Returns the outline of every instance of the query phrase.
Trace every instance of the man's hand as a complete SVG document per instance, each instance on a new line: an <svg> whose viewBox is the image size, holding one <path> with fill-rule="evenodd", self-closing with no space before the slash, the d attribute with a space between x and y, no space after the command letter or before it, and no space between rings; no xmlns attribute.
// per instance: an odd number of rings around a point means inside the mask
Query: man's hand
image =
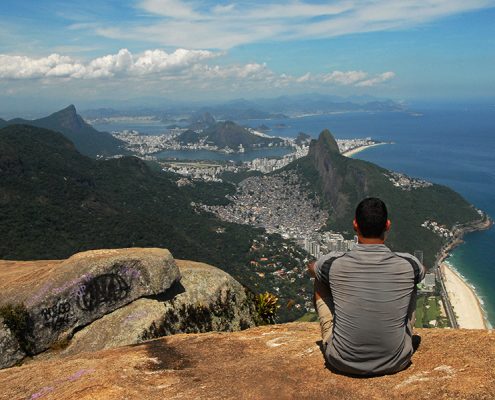
<svg viewBox="0 0 495 400"><path fill-rule="evenodd" d="M314 278L316 277L315 270L315 260L311 260L313 261L308 262L307 266L307 270L310 276L310 277Z"/></svg>

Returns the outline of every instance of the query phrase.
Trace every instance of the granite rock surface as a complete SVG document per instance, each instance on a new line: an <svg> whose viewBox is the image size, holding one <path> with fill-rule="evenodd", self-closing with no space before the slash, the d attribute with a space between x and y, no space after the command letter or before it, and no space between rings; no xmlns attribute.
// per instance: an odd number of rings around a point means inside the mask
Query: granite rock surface
<svg viewBox="0 0 495 400"><path fill-rule="evenodd" d="M180 334L157 339L140 344L33 363L0 371L0 399L116 399L350 399L354 400L399 399L449 399L492 400L495 393L495 334L491 331L424 329L418 331L421 341L409 368L394 375L369 378L355 378L339 374L326 367L320 347L319 325L314 323L292 323L253 328L238 332L220 333Z"/></svg>

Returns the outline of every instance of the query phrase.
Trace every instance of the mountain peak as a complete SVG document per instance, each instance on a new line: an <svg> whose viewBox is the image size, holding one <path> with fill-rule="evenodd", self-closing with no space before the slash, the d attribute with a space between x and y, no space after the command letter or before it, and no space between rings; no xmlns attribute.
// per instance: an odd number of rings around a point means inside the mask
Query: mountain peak
<svg viewBox="0 0 495 400"><path fill-rule="evenodd" d="M108 155L121 154L123 142L113 137L110 133L100 132L84 121L82 117L77 114L76 108L72 103L69 106L46 117L34 120L27 120L20 118L13 119L6 122L0 121L0 127L7 125L22 124L34 126L60 132L67 138L74 143L76 147L81 153L94 157L98 155Z"/></svg>
<svg viewBox="0 0 495 400"><path fill-rule="evenodd" d="M47 120L53 120L54 123L56 120L58 124L67 129L75 130L83 128L87 125L81 117L77 113L75 106L72 104L61 110L56 112L45 118Z"/></svg>
<svg viewBox="0 0 495 400"><path fill-rule="evenodd" d="M75 106L72 104L70 104L70 105L60 111L61 112L63 112L77 114L77 112Z"/></svg>
<svg viewBox="0 0 495 400"><path fill-rule="evenodd" d="M76 107L72 104L70 104L70 105L62 109L51 114L47 117L44 118L57 117L63 117L67 118L68 117L77 118L77 112Z"/></svg>
<svg viewBox="0 0 495 400"><path fill-rule="evenodd" d="M320 134L316 144L318 147L322 147L326 150L332 153L336 153L340 154L340 153L336 140L328 129L324 129Z"/></svg>

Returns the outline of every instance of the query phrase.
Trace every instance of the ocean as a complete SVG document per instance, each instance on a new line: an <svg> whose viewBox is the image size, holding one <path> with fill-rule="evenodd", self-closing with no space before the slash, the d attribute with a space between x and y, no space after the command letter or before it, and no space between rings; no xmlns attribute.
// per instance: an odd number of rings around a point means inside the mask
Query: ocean
<svg viewBox="0 0 495 400"><path fill-rule="evenodd" d="M495 104L489 105L475 105L422 107L418 105L412 106L413 112L354 112L325 115L317 115L286 119L236 121L243 125L257 127L263 124L273 129L268 134L276 136L294 137L302 131L316 138L323 129L328 128L336 138L359 138L370 137L395 144L373 147L357 154L353 157L372 162L389 169L448 186L458 192L471 203L486 212L495 220ZM466 235L465 243L455 249L448 260L476 291L491 324L495 327L495 227L487 231L477 232ZM136 129L148 134L165 132L165 124L143 124L143 126L96 126L98 130L125 129ZM224 154L207 152L200 157L224 159ZM179 152L175 157L186 158L189 152Z"/></svg>

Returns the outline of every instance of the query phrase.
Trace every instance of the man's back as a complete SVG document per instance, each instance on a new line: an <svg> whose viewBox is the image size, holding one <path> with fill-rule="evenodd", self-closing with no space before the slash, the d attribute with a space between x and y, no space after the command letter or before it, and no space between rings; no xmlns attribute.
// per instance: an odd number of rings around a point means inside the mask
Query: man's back
<svg viewBox="0 0 495 400"><path fill-rule="evenodd" d="M326 356L332 366L343 372L358 374L378 374L395 372L402 369L408 364L412 354L412 333L408 323L415 306L415 283L424 277L424 268L416 258L407 253L393 253L384 244L358 244L352 251L345 253L331 253L317 261L316 276L318 280L330 286L332 297L330 308L333 314L333 330L326 349Z"/></svg>

